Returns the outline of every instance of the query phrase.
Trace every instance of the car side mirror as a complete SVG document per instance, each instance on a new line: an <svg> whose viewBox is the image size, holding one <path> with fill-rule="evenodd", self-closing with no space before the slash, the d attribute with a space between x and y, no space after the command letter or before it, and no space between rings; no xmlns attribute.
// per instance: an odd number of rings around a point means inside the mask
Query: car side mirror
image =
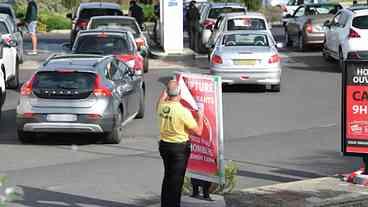
<svg viewBox="0 0 368 207"><path fill-rule="evenodd" d="M324 22L323 26L326 27L330 28L331 26L331 22L328 20Z"/></svg>
<svg viewBox="0 0 368 207"><path fill-rule="evenodd" d="M4 36L6 37L2 37L2 42L4 46L9 47L16 47L17 45L17 41L15 40L16 39L10 36Z"/></svg>
<svg viewBox="0 0 368 207"><path fill-rule="evenodd" d="M72 14L71 13L67 13L66 16L66 18L72 19Z"/></svg>

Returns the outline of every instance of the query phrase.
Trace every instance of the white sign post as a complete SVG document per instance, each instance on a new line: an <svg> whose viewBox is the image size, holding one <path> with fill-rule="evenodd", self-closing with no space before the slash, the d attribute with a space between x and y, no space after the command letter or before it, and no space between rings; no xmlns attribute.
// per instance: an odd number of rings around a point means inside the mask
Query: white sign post
<svg viewBox="0 0 368 207"><path fill-rule="evenodd" d="M161 45L163 48L165 53L171 54L178 54L183 53L183 0L160 0L160 29Z"/></svg>

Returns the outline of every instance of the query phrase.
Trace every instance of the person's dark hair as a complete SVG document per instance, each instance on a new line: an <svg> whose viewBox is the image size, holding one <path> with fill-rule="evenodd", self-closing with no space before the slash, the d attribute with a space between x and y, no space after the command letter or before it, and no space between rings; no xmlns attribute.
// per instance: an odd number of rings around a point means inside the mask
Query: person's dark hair
<svg viewBox="0 0 368 207"><path fill-rule="evenodd" d="M136 1L134 0L132 0L128 3L131 5L136 5Z"/></svg>

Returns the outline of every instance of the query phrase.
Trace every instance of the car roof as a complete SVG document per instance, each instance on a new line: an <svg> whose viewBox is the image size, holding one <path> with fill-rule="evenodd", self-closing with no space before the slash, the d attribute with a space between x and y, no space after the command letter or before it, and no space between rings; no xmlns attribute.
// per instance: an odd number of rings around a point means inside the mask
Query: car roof
<svg viewBox="0 0 368 207"><path fill-rule="evenodd" d="M368 5L356 5L358 6L354 6L347 9L348 10L355 13L367 13L368 11Z"/></svg>
<svg viewBox="0 0 368 207"><path fill-rule="evenodd" d="M320 6L324 5L333 6L340 6L338 5L342 6L338 3L334 3L328 2L330 3L307 3L309 4L299 5L302 6Z"/></svg>
<svg viewBox="0 0 368 207"><path fill-rule="evenodd" d="M135 21L135 18L134 17L126 16L93 16L95 17L90 18L94 20L97 19L116 19L127 20L131 20Z"/></svg>
<svg viewBox="0 0 368 207"><path fill-rule="evenodd" d="M97 70L96 67L98 65L104 60L109 57L113 57L111 56L107 56L83 54L70 54L66 55L53 55L51 56L45 61L40 69L40 71L53 71L63 69L72 69L78 71L94 72Z"/></svg>
<svg viewBox="0 0 368 207"><path fill-rule="evenodd" d="M0 7L5 7L6 8L13 9L13 7L9 4L4 3L0 3Z"/></svg>
<svg viewBox="0 0 368 207"><path fill-rule="evenodd" d="M245 13L234 13L231 15L227 15L227 18L230 19L245 17L250 18L259 18L266 19L266 17L262 14L258 12L246 12L248 13L243 14Z"/></svg>
<svg viewBox="0 0 368 207"><path fill-rule="evenodd" d="M244 6L240 3L235 3L231 2L233 3L211 3L208 5L212 8L216 8L229 7L243 7L245 8L245 6Z"/></svg>
<svg viewBox="0 0 368 207"><path fill-rule="evenodd" d="M241 34L256 34L265 35L269 36L269 32L266 30L238 30L234 31L229 31L223 32L223 35Z"/></svg>
<svg viewBox="0 0 368 207"><path fill-rule="evenodd" d="M105 29L101 29L97 28L99 29L94 29L79 31L80 35L85 35L92 34L90 35L102 33L109 34L116 34L116 35L128 33L131 31L128 30L123 28L115 29L109 28Z"/></svg>
<svg viewBox="0 0 368 207"><path fill-rule="evenodd" d="M120 6L119 5L115 3L105 2L88 2L90 3L86 2L88 3L81 3L80 6L81 9L92 8L101 8L116 9L120 9Z"/></svg>

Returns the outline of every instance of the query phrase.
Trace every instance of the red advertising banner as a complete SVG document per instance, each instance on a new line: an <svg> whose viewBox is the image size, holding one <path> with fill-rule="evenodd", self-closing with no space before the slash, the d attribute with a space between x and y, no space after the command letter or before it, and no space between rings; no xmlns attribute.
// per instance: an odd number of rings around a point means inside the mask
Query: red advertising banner
<svg viewBox="0 0 368 207"><path fill-rule="evenodd" d="M218 183L222 183L224 174L223 169L223 161L222 148L223 144L222 133L222 106L221 83L221 79L218 77L195 74L188 74L182 73L177 75L177 79L179 84L180 92L182 99L182 103L193 112L197 110L203 110L204 114L204 128L201 137L190 135L191 143L191 153L188 164L187 171L189 176L191 177Z"/></svg>
<svg viewBox="0 0 368 207"><path fill-rule="evenodd" d="M347 155L355 155L360 156L368 154L368 63L356 62L358 63L349 62L346 67L343 78L343 119L342 123L343 137L342 144L343 142L343 152Z"/></svg>

